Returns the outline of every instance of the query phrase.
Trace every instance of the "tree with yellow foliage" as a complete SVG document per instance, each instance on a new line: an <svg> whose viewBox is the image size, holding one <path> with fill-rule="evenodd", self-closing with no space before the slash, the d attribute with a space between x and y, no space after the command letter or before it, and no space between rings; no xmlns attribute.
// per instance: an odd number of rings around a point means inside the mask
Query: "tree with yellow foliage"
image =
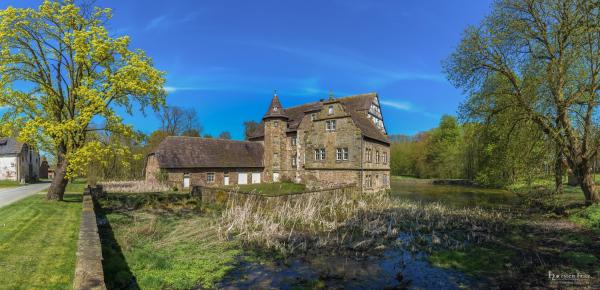
<svg viewBox="0 0 600 290"><path fill-rule="evenodd" d="M53 1L47 0L36 9L8 8L0 11L0 105L10 108L0 118L1 132L8 132L19 128L19 140L51 150L56 156L57 164L56 173L47 194L48 199L62 200L68 178L83 170L91 162L104 162L103 157L107 154L129 155L128 148L117 144L105 144L87 136L92 132L104 130L124 136L135 136L132 126L124 124L122 118L116 114L115 108L123 108L131 116L135 104L143 110L147 108L159 110L165 104L164 73L154 68L151 60L142 50L129 50L130 37L112 37L104 26L111 17L111 9L78 7L73 0ZM92 126L92 122L103 124L100 126Z"/></svg>

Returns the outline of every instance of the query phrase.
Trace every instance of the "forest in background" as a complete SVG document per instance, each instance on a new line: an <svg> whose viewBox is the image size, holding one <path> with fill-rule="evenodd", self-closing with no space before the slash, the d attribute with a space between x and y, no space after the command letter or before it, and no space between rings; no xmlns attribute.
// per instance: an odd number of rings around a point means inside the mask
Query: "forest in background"
<svg viewBox="0 0 600 290"><path fill-rule="evenodd" d="M552 179L556 173L557 161L562 168L560 175L567 174L562 155L556 153L555 144L541 133L534 124L521 123L517 127L512 120L495 120L489 123L469 122L459 122L455 116L443 115L437 128L411 136L407 135L391 135L391 175L409 176L423 178L467 179L486 186L502 187L521 182L532 183L540 179ZM596 159L593 166L596 173Z"/></svg>

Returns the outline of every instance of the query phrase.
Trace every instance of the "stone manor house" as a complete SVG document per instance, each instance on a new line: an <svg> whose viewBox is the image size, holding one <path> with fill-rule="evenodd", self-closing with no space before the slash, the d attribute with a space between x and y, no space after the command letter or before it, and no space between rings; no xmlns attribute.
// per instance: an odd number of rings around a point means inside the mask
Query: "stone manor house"
<svg viewBox="0 0 600 290"><path fill-rule="evenodd" d="M147 156L146 165L146 180L166 180L170 185L185 188L196 185L209 186L216 186L286 181L306 184L310 188L318 188L349 184L357 185L364 191L376 191L390 188L390 146L377 93L369 93L338 98L329 97L329 99L288 108L282 106L277 95L274 95L270 105L259 126L248 141L238 141L175 136L167 137L154 152Z"/></svg>

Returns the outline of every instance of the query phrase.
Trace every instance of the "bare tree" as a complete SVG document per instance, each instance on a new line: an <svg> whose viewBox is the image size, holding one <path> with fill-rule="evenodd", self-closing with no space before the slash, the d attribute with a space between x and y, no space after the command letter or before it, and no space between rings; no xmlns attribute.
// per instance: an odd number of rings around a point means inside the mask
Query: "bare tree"
<svg viewBox="0 0 600 290"><path fill-rule="evenodd" d="M180 135L191 136L200 136L203 129L198 119L196 110L192 108L186 109L176 106L168 106L159 112L157 115L161 122L161 130L172 136Z"/></svg>
<svg viewBox="0 0 600 290"><path fill-rule="evenodd" d="M218 139L227 139L227 140L231 139L231 134L229 132L225 131L219 134Z"/></svg>
<svg viewBox="0 0 600 290"><path fill-rule="evenodd" d="M244 121L245 133L245 139L248 140L249 140L249 138L253 136L254 132L257 130L260 125L260 124L254 121L246 121L245 123Z"/></svg>

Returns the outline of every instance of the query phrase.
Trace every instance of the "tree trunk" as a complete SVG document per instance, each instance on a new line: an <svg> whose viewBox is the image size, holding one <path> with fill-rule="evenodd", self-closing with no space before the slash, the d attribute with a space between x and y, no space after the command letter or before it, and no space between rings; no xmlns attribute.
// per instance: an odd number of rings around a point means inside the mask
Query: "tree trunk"
<svg viewBox="0 0 600 290"><path fill-rule="evenodd" d="M600 197L597 191L596 192L595 184L591 168L585 161L584 163L579 165L576 174L578 178L580 186L584 194L585 198L585 204L589 205L600 202Z"/></svg>
<svg viewBox="0 0 600 290"><path fill-rule="evenodd" d="M65 189L68 182L66 177L67 167L67 161L62 159L57 165L54 178L53 179L49 189L48 190L46 198L49 200L57 200L62 201L64 196Z"/></svg>
<svg viewBox="0 0 600 290"><path fill-rule="evenodd" d="M562 194L563 192L563 185L564 167L562 155L560 146L557 143L556 147L555 162L554 174L555 172L555 193L558 194Z"/></svg>

